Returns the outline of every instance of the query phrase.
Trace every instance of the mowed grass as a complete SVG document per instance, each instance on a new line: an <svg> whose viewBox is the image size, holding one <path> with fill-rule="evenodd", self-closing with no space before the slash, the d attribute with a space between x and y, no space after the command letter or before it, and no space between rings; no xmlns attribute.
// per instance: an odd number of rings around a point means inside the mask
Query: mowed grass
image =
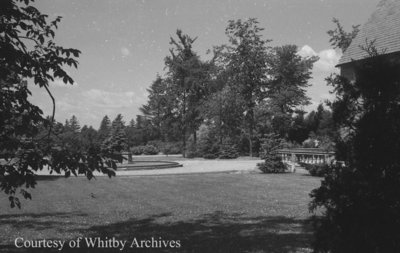
<svg viewBox="0 0 400 253"><path fill-rule="evenodd" d="M211 174L127 177L106 178L102 177L89 181L84 178L45 177L40 180L36 189L32 190L33 201L22 201L22 210L9 208L8 200L4 194L0 196L1 209L0 220L0 251L15 250L14 241L17 236L26 239L53 239L58 238L67 240L79 237L114 237L121 240L160 238L168 240L180 240L182 245L179 252L308 252L312 238L310 228L306 221L309 217L308 207L310 191L319 186L321 180L309 176L294 174L269 175L261 174L222 174ZM169 251L176 252L177 248Z"/></svg>

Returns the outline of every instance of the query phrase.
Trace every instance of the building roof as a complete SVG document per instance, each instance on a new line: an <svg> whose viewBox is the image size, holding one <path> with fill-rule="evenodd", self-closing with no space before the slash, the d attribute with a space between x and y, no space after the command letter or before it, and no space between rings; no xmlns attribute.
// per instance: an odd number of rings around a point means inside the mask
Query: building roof
<svg viewBox="0 0 400 253"><path fill-rule="evenodd" d="M397 52L400 52L400 0L382 0L377 6L377 8L367 22L362 26L360 31L356 37L353 40L351 44L345 52L339 62L338 66L354 61L363 59L369 56L367 52L359 47L362 46L366 46L366 42L375 41L374 45L379 52L383 52L385 54L389 54Z"/></svg>

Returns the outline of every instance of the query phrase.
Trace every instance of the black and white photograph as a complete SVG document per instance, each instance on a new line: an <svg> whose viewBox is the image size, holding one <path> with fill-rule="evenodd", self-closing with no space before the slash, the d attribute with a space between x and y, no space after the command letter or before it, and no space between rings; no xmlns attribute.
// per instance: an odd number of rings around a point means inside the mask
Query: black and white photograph
<svg viewBox="0 0 400 253"><path fill-rule="evenodd" d="M37 252L79 252L296 253L400 253L400 0L0 0L0 252L22 253Z"/></svg>

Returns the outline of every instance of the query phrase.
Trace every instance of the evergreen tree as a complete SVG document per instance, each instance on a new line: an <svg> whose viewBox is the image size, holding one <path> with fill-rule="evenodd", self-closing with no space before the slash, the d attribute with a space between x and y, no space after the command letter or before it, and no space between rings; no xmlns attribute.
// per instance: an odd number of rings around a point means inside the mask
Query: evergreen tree
<svg viewBox="0 0 400 253"><path fill-rule="evenodd" d="M286 165L282 162L282 158L275 151L283 147L284 140L274 133L270 133L265 136L262 140L260 157L265 162L257 164L258 168L264 173L284 173L286 170Z"/></svg>
<svg viewBox="0 0 400 253"><path fill-rule="evenodd" d="M201 116L199 108L200 102L205 96L207 92L207 81L208 65L202 62L197 54L193 51L192 46L196 39L197 38L191 38L188 34L183 34L181 30L177 30L176 34L178 39L170 38L170 44L174 47L170 49L171 55L165 58L165 65L168 70L167 74L173 87L171 90L175 98L175 111L179 114L178 117L180 120L181 135L183 146L183 155L185 155L186 149L186 143L189 133L193 134L193 139L196 143L196 132L198 128L203 120Z"/></svg>
<svg viewBox="0 0 400 253"><path fill-rule="evenodd" d="M80 131L80 126L77 118L74 114L69 121L69 124L68 124L71 131L75 133L79 133Z"/></svg>
<svg viewBox="0 0 400 253"><path fill-rule="evenodd" d="M171 87L169 81L169 80L163 79L159 76L157 76L157 79L153 82L151 86L148 90L149 94L147 104L143 105L140 109L144 116L149 120L150 124L146 131L148 135L148 140L155 139L168 140L176 138L171 131L171 126L173 122L179 123L179 115L176 98L176 87Z"/></svg>
<svg viewBox="0 0 400 253"><path fill-rule="evenodd" d="M113 121L111 125L111 129L108 138L103 142L102 147L103 149L108 150L119 153L127 149L127 139L126 134L124 128L125 128L121 113L120 115L119 113L116 118Z"/></svg>
<svg viewBox="0 0 400 253"><path fill-rule="evenodd" d="M219 158L222 159L235 159L239 157L239 153L237 148L236 145L233 144L228 142L221 145L220 146Z"/></svg>
<svg viewBox="0 0 400 253"><path fill-rule="evenodd" d="M134 119L130 119L132 120L129 122L129 127L134 128L135 127L135 123Z"/></svg>
<svg viewBox="0 0 400 253"><path fill-rule="evenodd" d="M109 136L111 127L111 122L107 115L105 115L102 120L100 124L100 126L98 132L98 143L103 143L105 139Z"/></svg>

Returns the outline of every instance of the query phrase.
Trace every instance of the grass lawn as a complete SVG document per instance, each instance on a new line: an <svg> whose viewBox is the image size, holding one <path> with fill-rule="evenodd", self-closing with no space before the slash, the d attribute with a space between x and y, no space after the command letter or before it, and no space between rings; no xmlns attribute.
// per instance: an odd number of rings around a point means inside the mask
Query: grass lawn
<svg viewBox="0 0 400 253"><path fill-rule="evenodd" d="M17 236L26 239L74 239L78 237L114 237L120 240L127 239L129 244L133 238L141 239L160 238L167 240L181 240L180 252L310 252L308 248L312 239L309 227L306 223L308 216L309 192L320 184L319 179L303 175L293 174L270 175L258 174L202 174L198 175L123 177L110 179L102 177L89 181L84 178L44 178L39 181L37 188L32 191L33 201L23 201L21 210L9 208L8 200L4 194L0 195L0 252L6 251L21 252L15 250L14 241ZM98 249L85 249L84 252L98 252ZM165 252L176 252L178 249L170 249Z"/></svg>

